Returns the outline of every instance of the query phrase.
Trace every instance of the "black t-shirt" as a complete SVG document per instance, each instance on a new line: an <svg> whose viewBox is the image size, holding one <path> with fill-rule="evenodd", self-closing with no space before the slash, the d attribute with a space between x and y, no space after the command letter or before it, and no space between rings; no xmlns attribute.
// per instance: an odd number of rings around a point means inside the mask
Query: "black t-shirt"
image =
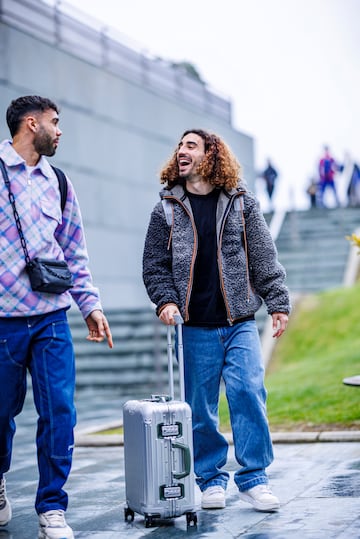
<svg viewBox="0 0 360 539"><path fill-rule="evenodd" d="M208 194L204 195L199 195L187 192L191 205L197 230L198 238L198 247L194 270L194 277L189 307L189 320L188 325L197 326L224 326L228 325L226 309L220 287L219 271L218 267L217 256L216 219L216 209L220 190L216 188Z"/></svg>

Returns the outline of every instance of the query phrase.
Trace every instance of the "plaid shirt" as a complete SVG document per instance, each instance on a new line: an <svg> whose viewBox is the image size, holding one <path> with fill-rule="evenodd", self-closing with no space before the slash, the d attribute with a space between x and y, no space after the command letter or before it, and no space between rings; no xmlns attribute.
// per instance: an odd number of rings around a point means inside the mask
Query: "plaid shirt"
<svg viewBox="0 0 360 539"><path fill-rule="evenodd" d="M32 291L25 267L25 259L8 194L8 191L0 173L0 228L0 317L32 316L42 314L71 306L71 297L76 303L85 319L94 309L102 309L98 289L93 286L90 272L88 268L88 258L80 209L72 184L69 180L66 204L62 214L61 210L60 195L57 177L46 159L43 156L29 176L24 159L13 149L11 141L7 140L0 143L0 156L5 163L20 219L30 258L38 257L61 260L66 260L74 279L74 287L68 292L58 295Z"/></svg>

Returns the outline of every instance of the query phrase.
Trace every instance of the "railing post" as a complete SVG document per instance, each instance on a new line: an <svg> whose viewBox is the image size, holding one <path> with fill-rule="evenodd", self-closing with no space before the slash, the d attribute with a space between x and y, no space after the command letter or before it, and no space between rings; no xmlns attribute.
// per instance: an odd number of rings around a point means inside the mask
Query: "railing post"
<svg viewBox="0 0 360 539"><path fill-rule="evenodd" d="M103 68L107 68L109 64L109 39L107 34L108 30L108 26L104 26L101 30L100 43L101 41L101 60L102 66Z"/></svg>
<svg viewBox="0 0 360 539"><path fill-rule="evenodd" d="M54 16L55 36L55 44L59 46L61 42L61 21L60 10L61 0L56 0L56 2L54 6Z"/></svg>

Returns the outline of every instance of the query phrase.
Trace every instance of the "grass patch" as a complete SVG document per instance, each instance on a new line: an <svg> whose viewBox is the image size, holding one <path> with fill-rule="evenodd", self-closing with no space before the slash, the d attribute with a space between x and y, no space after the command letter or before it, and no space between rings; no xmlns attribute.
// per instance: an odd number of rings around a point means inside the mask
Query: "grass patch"
<svg viewBox="0 0 360 539"><path fill-rule="evenodd" d="M271 431L312 430L337 430L360 429L360 388L347 386L342 383L343 378L360 374L360 283L350 288L342 288L314 295L305 296L296 306L287 330L277 343L267 372L265 381L268 392L267 409ZM220 427L222 431L230 431L229 414L225 395L221 394L219 407ZM122 434L122 429L112 429L99 434Z"/></svg>
<svg viewBox="0 0 360 539"><path fill-rule="evenodd" d="M265 380L268 393L267 409L271 430L317 430L360 429L360 388L346 386L341 382L345 377L360 374L360 283L350 288L343 288L304 297L297 306L290 320L288 329L277 343ZM226 399L222 394L220 406L221 425L224 430L230 428Z"/></svg>
<svg viewBox="0 0 360 539"><path fill-rule="evenodd" d="M114 428L108 429L95 432L93 433L96 435L123 435L123 427L116 427Z"/></svg>

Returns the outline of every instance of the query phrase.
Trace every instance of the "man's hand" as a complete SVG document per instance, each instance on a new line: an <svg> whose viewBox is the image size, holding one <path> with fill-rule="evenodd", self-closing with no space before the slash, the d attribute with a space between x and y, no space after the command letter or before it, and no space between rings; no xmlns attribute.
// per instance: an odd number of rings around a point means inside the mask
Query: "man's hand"
<svg viewBox="0 0 360 539"><path fill-rule="evenodd" d="M175 304L168 304L161 312L159 316L159 318L164 324L169 325L175 325L174 315L180 315L180 312L178 308Z"/></svg>
<svg viewBox="0 0 360 539"><path fill-rule="evenodd" d="M288 315L284 313L272 313L273 328L274 334L273 332L273 337L276 338L280 337L284 332L287 326L288 320Z"/></svg>
<svg viewBox="0 0 360 539"><path fill-rule="evenodd" d="M93 310L90 314L85 320L89 330L89 334L86 338L91 341L98 342L102 342L106 336L109 348L113 348L112 336L108 322L105 316L102 311L98 310Z"/></svg>

